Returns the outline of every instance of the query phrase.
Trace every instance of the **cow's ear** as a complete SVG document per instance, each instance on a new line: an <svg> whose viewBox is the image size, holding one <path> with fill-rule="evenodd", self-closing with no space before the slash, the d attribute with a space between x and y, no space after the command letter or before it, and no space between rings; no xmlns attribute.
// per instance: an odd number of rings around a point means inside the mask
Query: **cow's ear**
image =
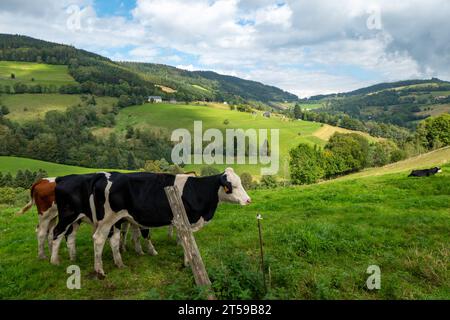
<svg viewBox="0 0 450 320"><path fill-rule="evenodd" d="M220 183L221 185L224 189L227 194L231 194L232 192L232 184L227 180L227 176L226 174L222 174L220 178Z"/></svg>

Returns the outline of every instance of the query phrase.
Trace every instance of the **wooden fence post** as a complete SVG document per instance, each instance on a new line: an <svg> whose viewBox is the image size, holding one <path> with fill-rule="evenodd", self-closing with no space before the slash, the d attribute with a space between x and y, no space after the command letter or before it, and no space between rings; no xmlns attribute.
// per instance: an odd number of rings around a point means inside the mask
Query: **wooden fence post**
<svg viewBox="0 0 450 320"><path fill-rule="evenodd" d="M217 300L211 288L211 282L207 273L192 231L179 191L177 186L170 186L165 188L165 192L167 196L173 215L173 224L177 230L177 233L181 241L183 248L185 257L191 267L195 279L196 285L208 288L208 294L207 298L210 300Z"/></svg>

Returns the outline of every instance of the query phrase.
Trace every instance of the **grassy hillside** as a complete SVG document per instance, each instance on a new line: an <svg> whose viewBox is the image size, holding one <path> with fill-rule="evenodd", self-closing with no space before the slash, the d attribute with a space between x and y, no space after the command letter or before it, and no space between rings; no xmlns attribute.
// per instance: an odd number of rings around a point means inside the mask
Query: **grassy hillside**
<svg viewBox="0 0 450 320"><path fill-rule="evenodd" d="M119 113L117 124L117 129L124 132L127 126L132 126L135 128L146 128L154 130L161 130L169 135L174 129L181 128L186 128L192 132L194 121L200 120L203 121L203 129L216 128L223 131L227 129L240 128L245 130L250 129L279 129L280 137L280 176L287 176L287 160L288 150L302 142L309 143L318 143L323 145L326 141L315 138L312 134L320 128L320 124L311 122L297 121L291 121L278 117L264 118L260 112L255 116L249 113L221 109L214 107L178 104L179 105L167 104L145 104L140 106L135 106L124 109ZM236 165L238 172L246 171L259 176L259 166L249 165ZM198 168L198 166L188 166L188 168ZM225 119L229 121L228 125L224 124ZM225 165L219 167L225 167Z"/></svg>
<svg viewBox="0 0 450 320"><path fill-rule="evenodd" d="M375 138L364 132L350 130L325 124L320 128L320 129L315 132L314 131L314 136L322 140L328 141L334 133L344 133L346 134L351 133L357 133L363 136L369 140L371 142L379 141L384 139L380 138Z"/></svg>
<svg viewBox="0 0 450 320"><path fill-rule="evenodd" d="M63 111L68 107L81 103L81 95L67 94L21 94L19 95L1 95L0 100L3 105L7 106L10 112L6 117L7 118L15 121L22 122L39 118L44 118L46 112L53 110ZM109 97L95 97L96 102L99 109L106 107L110 110L115 102L117 102L117 98Z"/></svg>
<svg viewBox="0 0 450 320"><path fill-rule="evenodd" d="M365 177L378 176L388 174L397 173L401 172L408 173L412 170L417 169L431 168L435 166L441 166L449 162L450 162L450 147L439 149L431 152L414 157L398 162L387 165L379 168L370 168L354 174L348 175L338 179L345 179L345 180Z"/></svg>
<svg viewBox="0 0 450 320"><path fill-rule="evenodd" d="M395 174L387 176L362 178L351 181L337 181L325 184L269 190L250 191L253 205L244 208L231 205L220 205L213 222L195 235L218 299L276 298L293 299L450 299L450 280L448 270L450 231L450 167L446 165L442 174L427 178L407 178L405 174ZM101 281L93 278L93 252L90 226L82 225L77 241L78 255L77 265L81 268L81 290L66 289L67 266L71 265L66 248L62 247L62 265L57 267L37 259L37 246L34 232L37 220L35 210L20 217L13 216L18 208L2 207L0 211L0 299L198 299L199 293L195 288L191 270L182 267L182 248L167 238L166 229L156 229L153 234L153 242L159 253L158 257L136 256L129 245L129 250L123 256L126 269L114 268L110 249L105 245L104 261L107 278ZM258 270L259 256L257 223L255 217L261 212L267 265L271 271L270 291L265 295ZM365 287L368 265L378 265L381 270L381 289L370 291Z"/></svg>
<svg viewBox="0 0 450 320"><path fill-rule="evenodd" d="M72 174L82 174L100 171L103 169L96 169L65 165L48 162L37 160L15 157L10 157L0 156L0 172L4 173L8 173L15 174L19 170L23 171L27 169L31 171L36 171L40 169L47 171L48 175L52 177L65 175ZM118 171L126 171L124 170L115 170Z"/></svg>
<svg viewBox="0 0 450 320"><path fill-rule="evenodd" d="M0 61L0 85L9 85L12 87L14 83L19 82L31 85L35 85L39 84L44 85L54 85L58 87L63 85L76 83L73 77L69 75L67 66L61 65L54 65L28 62L8 61ZM11 79L11 74L15 74L15 79Z"/></svg>

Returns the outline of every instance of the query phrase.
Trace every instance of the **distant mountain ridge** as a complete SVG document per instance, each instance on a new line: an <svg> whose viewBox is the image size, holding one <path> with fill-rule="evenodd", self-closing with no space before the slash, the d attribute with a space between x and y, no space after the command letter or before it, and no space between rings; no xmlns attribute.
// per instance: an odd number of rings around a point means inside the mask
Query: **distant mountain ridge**
<svg viewBox="0 0 450 320"><path fill-rule="evenodd" d="M206 100L240 102L250 100L267 103L274 101L298 101L297 96L273 86L269 86L255 81L246 80L231 76L223 75L210 71L192 71L183 70L170 66L148 63L116 62L100 55L70 46L37 39L22 35L0 34L0 60L37 62L68 65L70 74L83 86L85 91L105 95L120 96L121 94L138 95L143 96L157 94L168 98L172 97L181 100ZM68 88L69 91L81 91L78 89Z"/></svg>
<svg viewBox="0 0 450 320"><path fill-rule="evenodd" d="M298 96L273 86L266 85L252 80L246 80L232 76L219 74L211 71L189 71L166 65L149 63L129 62L120 62L120 64L141 74L146 79L166 86L179 92L180 95L194 95L200 98L219 101L234 100L239 97L246 100L251 100L264 102L279 101L298 101Z"/></svg>
<svg viewBox="0 0 450 320"><path fill-rule="evenodd" d="M421 80L408 80L389 83L382 83L345 93L315 96L305 100L307 101L322 104L322 108L316 109L319 112L324 111L336 114L344 113L355 119L366 121L372 120L379 122L393 124L413 129L415 128L419 121L431 116L437 116L441 114L450 113L450 82L441 80L436 78Z"/></svg>
<svg viewBox="0 0 450 320"><path fill-rule="evenodd" d="M325 98L342 97L346 97L365 94L375 93L384 90L393 89L408 86L428 84L450 84L450 82L435 78L430 79L419 79L405 80L393 82L386 82L377 84L347 92L340 93L324 94L312 96L306 100L320 100Z"/></svg>

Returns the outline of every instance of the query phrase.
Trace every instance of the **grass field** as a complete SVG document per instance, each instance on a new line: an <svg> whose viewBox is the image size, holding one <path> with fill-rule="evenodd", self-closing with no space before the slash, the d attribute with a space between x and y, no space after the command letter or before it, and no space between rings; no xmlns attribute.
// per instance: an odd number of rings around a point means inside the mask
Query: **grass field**
<svg viewBox="0 0 450 320"><path fill-rule="evenodd" d="M204 91L209 92L209 90L201 86L197 85L192 85L192 87L193 87L200 90Z"/></svg>
<svg viewBox="0 0 450 320"><path fill-rule="evenodd" d="M41 119L45 117L45 113L52 110L64 111L68 107L81 103L81 95L57 94L9 94L7 95L1 95L0 100L3 105L7 106L10 112L6 117L9 119L20 122L36 119ZM104 106L111 110L113 104L118 100L112 97L95 97L97 105L100 111Z"/></svg>
<svg viewBox="0 0 450 320"><path fill-rule="evenodd" d="M322 108L324 106L323 103L317 103L315 104L300 104L302 110L312 110Z"/></svg>
<svg viewBox="0 0 450 320"><path fill-rule="evenodd" d="M26 62L8 61L0 61L0 84L13 86L15 82L20 82L28 85L31 84L39 84L48 86L51 85L59 86L74 83L76 82L68 73L68 67L61 65L51 65L47 64ZM11 74L15 73L15 79L11 79ZM33 77L35 81L31 81Z"/></svg>
<svg viewBox="0 0 450 320"><path fill-rule="evenodd" d="M373 137L366 133L358 131L354 131L343 128L331 126L326 124L324 124L320 129L315 132L314 131L314 136L322 140L328 141L334 133L346 133L344 134L352 133L357 133L363 136L369 140L370 142L374 142L380 140L382 140L382 138L377 138Z"/></svg>
<svg viewBox="0 0 450 320"><path fill-rule="evenodd" d="M442 174L426 178L407 178L407 172L355 179L351 181L336 180L331 183L307 186L251 191L252 205L244 208L231 205L220 205L213 221L195 236L218 299L259 299L263 298L304 299L450 299L449 249L450 235L450 167L446 165ZM56 267L37 259L37 245L34 232L37 221L35 209L23 216L13 216L18 208L2 207L0 212L0 299L197 299L200 295L195 287L191 271L182 266L182 248L167 238L166 229L156 229L153 233L153 243L159 252L158 256L136 256L130 248L123 256L127 268L119 269L114 267L110 250L107 245L104 252L106 279L98 280L93 277L93 252L90 226L82 225L77 241L78 257L76 264L81 268L81 290L66 289L66 268L73 263L68 261L68 251L62 246L62 264ZM268 292L264 292L258 268L259 258L257 223L255 217L257 213L261 213L265 247L266 268L270 267L270 284ZM368 265L378 265L381 270L381 289L370 291L366 287Z"/></svg>
<svg viewBox="0 0 450 320"><path fill-rule="evenodd" d="M319 123L299 121L287 121L277 117L265 118L260 112L255 116L249 113L228 110L211 107L195 105L174 104L146 104L139 106L135 106L122 109L118 116L117 125L118 130L124 132L127 126L132 126L135 128L145 128L153 130L160 130L170 135L173 130L179 128L185 128L193 132L194 121L203 120L203 130L210 128L216 128L224 132L225 129L229 129L240 128L244 130L251 129L279 129L280 139L280 176L287 176L287 159L289 150L295 146L302 142L311 144L318 143L323 146L326 141L315 138L312 134L321 127ZM253 165L235 165L238 172L249 172L256 175L260 175L259 166ZM187 170L198 169L199 166L187 166ZM223 124L225 119L229 121L228 125ZM217 167L223 168L227 165L218 165Z"/></svg>
<svg viewBox="0 0 450 320"><path fill-rule="evenodd" d="M421 115L434 116L438 116L444 113L450 113L450 104L438 104L434 105L426 106L421 110L423 111L416 113L416 115ZM429 108L431 108L431 110L425 110Z"/></svg>
<svg viewBox="0 0 450 320"><path fill-rule="evenodd" d="M106 171L102 169L96 169L65 165L37 160L17 157L12 157L0 156L0 172L5 173L10 173L14 175L20 170L25 171L23 170L37 171L40 169L46 170L50 177L53 177L71 174L79 174L90 173L100 171ZM126 172L126 170L114 170L117 171Z"/></svg>

